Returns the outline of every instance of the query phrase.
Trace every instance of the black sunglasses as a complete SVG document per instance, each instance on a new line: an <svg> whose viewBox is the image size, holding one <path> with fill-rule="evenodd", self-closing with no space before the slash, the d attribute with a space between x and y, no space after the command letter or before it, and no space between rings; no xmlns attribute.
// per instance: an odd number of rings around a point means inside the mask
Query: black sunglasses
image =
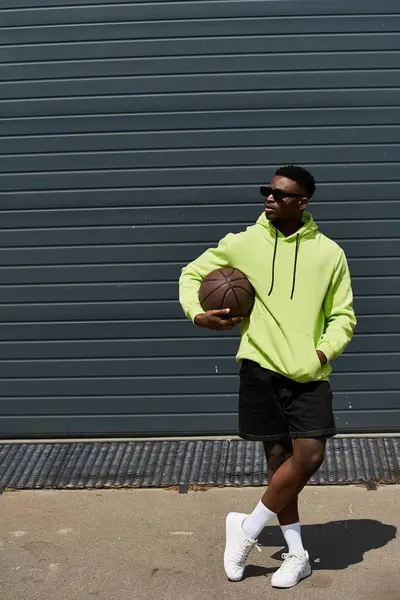
<svg viewBox="0 0 400 600"><path fill-rule="evenodd" d="M277 188L273 188L270 186L262 186L260 189L261 195L267 198L272 195L275 201L280 201L287 197L292 198L299 197L303 197L303 194L296 194L287 192L283 190Z"/></svg>

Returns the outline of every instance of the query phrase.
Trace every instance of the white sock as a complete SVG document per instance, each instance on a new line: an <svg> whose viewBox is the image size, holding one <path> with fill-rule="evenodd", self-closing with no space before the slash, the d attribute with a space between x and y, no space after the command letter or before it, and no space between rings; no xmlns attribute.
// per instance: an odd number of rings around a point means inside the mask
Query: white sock
<svg viewBox="0 0 400 600"><path fill-rule="evenodd" d="M302 541L301 530L301 526L299 522L285 526L281 526L281 529L288 547L288 554L300 554L305 552Z"/></svg>
<svg viewBox="0 0 400 600"><path fill-rule="evenodd" d="M256 540L261 532L268 523L276 517L276 513L274 513L265 506L260 500L253 512L246 518L242 525L242 529L247 538L254 540Z"/></svg>

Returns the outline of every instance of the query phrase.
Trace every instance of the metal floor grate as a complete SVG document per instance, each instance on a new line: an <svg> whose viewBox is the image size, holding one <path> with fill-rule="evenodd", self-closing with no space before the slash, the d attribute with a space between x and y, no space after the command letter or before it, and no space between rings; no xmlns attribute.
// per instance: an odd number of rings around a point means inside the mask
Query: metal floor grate
<svg viewBox="0 0 400 600"><path fill-rule="evenodd" d="M266 463L261 443L236 440L204 440L182 441L163 441L6 444L0 444L0 489L44 489L123 488L142 488L179 486L183 489L189 486L262 486L266 484ZM329 440L324 464L309 483L314 485L400 483L400 438L336 438Z"/></svg>

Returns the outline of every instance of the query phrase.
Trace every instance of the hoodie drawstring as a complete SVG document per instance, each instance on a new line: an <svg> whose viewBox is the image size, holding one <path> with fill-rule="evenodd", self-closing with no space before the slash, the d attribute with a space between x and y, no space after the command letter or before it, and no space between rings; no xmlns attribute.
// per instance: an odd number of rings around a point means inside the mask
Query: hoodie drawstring
<svg viewBox="0 0 400 600"><path fill-rule="evenodd" d="M292 301L293 297L295 289L296 278L297 264L298 255L300 238L299 233L296 237L295 260L294 258L293 280L291 295L291 299Z"/></svg>
<svg viewBox="0 0 400 600"><path fill-rule="evenodd" d="M292 289L290 299L292 300L294 295L296 280L297 265L299 249L300 241L300 236L298 233L296 237L295 255L294 259L293 276ZM278 242L278 230L276 232L273 257L272 266L272 277L271 286L268 295L269 296L271 295L274 287L275 277L275 267L277 250Z"/></svg>
<svg viewBox="0 0 400 600"><path fill-rule="evenodd" d="M273 259L272 266L272 277L271 286L269 291L268 296L270 296L273 290L274 285L275 273L275 265L277 249L278 241L278 231L276 230L275 242L274 249Z"/></svg>

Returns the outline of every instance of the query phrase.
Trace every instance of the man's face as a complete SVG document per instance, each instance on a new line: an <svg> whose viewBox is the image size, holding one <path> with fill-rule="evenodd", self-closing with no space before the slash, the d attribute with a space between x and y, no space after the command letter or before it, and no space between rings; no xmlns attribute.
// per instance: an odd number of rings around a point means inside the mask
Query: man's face
<svg viewBox="0 0 400 600"><path fill-rule="evenodd" d="M301 220L303 212L308 205L308 200L304 195L304 193L300 186L294 181L285 177L279 176L275 176L270 185L271 191L275 192L274 196L271 192L265 199L265 212L267 219L273 223L278 222L297 220Z"/></svg>

